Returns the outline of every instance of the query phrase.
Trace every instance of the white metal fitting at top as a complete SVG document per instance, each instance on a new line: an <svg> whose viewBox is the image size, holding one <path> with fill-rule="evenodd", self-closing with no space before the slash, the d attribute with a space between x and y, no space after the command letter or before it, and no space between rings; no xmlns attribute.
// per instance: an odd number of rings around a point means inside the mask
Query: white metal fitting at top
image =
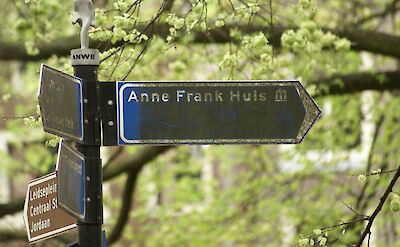
<svg viewBox="0 0 400 247"><path fill-rule="evenodd" d="M74 0L74 11L72 23L74 24L79 23L81 27L80 39L81 41L81 49L88 49L89 47L89 36L88 34L90 26L95 26L95 16L94 5L92 0Z"/></svg>

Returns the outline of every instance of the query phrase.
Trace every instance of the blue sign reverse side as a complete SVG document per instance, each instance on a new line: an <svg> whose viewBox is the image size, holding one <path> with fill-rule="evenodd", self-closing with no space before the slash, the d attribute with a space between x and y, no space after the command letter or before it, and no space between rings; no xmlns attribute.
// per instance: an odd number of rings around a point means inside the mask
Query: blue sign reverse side
<svg viewBox="0 0 400 247"><path fill-rule="evenodd" d="M319 108L298 81L250 81L244 82L226 81L212 82L116 82L117 101L118 145L135 144L218 144L241 143L300 143L320 114Z"/></svg>
<svg viewBox="0 0 400 247"><path fill-rule="evenodd" d="M73 216L83 220L85 219L86 208L85 193L86 188L85 181L85 160L82 154L81 154L73 147L68 144L64 141L61 141L59 150L57 166L59 186L58 200L60 207Z"/></svg>
<svg viewBox="0 0 400 247"><path fill-rule="evenodd" d="M83 110L83 100L82 81L81 79L64 73L48 66L42 64L40 77L39 98L39 102L43 126L45 131L62 137L69 138L79 141L83 141L84 135Z"/></svg>

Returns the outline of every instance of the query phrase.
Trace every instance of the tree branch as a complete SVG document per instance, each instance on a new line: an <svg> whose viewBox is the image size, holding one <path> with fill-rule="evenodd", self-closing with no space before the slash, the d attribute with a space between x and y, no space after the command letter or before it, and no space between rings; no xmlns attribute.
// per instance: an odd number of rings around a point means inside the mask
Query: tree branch
<svg viewBox="0 0 400 247"><path fill-rule="evenodd" d="M112 153L110 157L107 161L103 166L103 169L114 162L114 160L115 160L123 153L124 149L123 145L122 147L117 147L116 151L113 153Z"/></svg>
<svg viewBox="0 0 400 247"><path fill-rule="evenodd" d="M392 179L390 183L382 197L380 198L380 202L377 207L369 218L368 223L360 238L358 242L355 246L360 247L362 244L367 235L371 235L371 228L374 221L378 214L381 210L386 200L391 192L392 192L393 188L397 181L400 176L400 166L399 166L396 173Z"/></svg>
<svg viewBox="0 0 400 247"><path fill-rule="evenodd" d="M137 154L129 156L127 159L121 160L117 160L113 163L103 169L103 181L109 180L125 172L129 172L135 169L139 169L149 162L156 158L159 155L163 153L172 148L172 146L146 146L140 150Z"/></svg>
<svg viewBox="0 0 400 247"><path fill-rule="evenodd" d="M129 215L132 203L134 200L134 193L138 176L142 168L141 166L139 169L135 169L130 172L129 171L128 177L127 177L123 194L122 203L119 216L116 223L109 236L109 237L108 241L110 245L115 242L120 238L127 223L129 219Z"/></svg>
<svg viewBox="0 0 400 247"><path fill-rule="evenodd" d="M375 150L376 144L379 134L381 130L382 124L383 126L384 115L382 114L379 118L376 124L374 133L371 145L368 156L367 162L367 166L366 173L367 173L371 170L372 164L372 158ZM361 192L357 198L355 207L356 209L360 209L360 206L363 199L367 190L369 184L369 180L367 180L364 184L362 189Z"/></svg>
<svg viewBox="0 0 400 247"><path fill-rule="evenodd" d="M15 213L21 210L23 210L22 209L24 205L25 197L21 197L23 198L20 198L8 203L0 204L0 218L6 215Z"/></svg>
<svg viewBox="0 0 400 247"><path fill-rule="evenodd" d="M400 37L393 35L371 30L357 29L346 29L348 30L322 28L323 30L331 32L341 37L349 39L352 43L352 49L358 51L368 51L374 53L393 57L400 58ZM78 35L70 37L64 37L59 39L46 42L41 42L37 44L40 54L33 56L27 54L23 43L6 43L0 40L0 60L12 60L35 61L48 58L53 55L62 56L68 56L71 50L79 47L80 43ZM270 39L270 43L277 48L281 45L280 39L283 32L289 29L297 29L293 27L282 26L275 24L273 29L262 25L236 25L227 25L221 28L214 28L205 32L193 30L193 43L219 43L238 42L231 38L229 33L232 28L236 28L248 34L261 32L266 34ZM121 42L111 45L107 42L91 41L91 46L97 48L101 51L105 51L113 47L118 47L127 43ZM169 33L169 26L161 24L154 24L154 35L162 37L166 37ZM149 25L138 25L135 29L141 30L147 35L153 34L146 27Z"/></svg>
<svg viewBox="0 0 400 247"><path fill-rule="evenodd" d="M359 73L344 75L337 75L327 79L316 80L313 84L319 86L323 89L318 92L313 96L317 97L332 95L340 95L344 94L360 92L366 90L371 90L382 91L389 90L400 89L400 85L398 82L400 79L400 71L389 71L385 72L374 72L376 73L364 72Z"/></svg>
<svg viewBox="0 0 400 247"><path fill-rule="evenodd" d="M366 17L355 22L354 25L358 26L363 24L369 21L374 20L377 18L383 18L390 14L394 14L395 13L400 9L397 5L399 2L399 0L395 0L392 2L387 4L385 9L380 12L374 13Z"/></svg>
<svg viewBox="0 0 400 247"><path fill-rule="evenodd" d="M346 38L352 42L351 50L362 51L367 51L372 53L384 55L393 57L400 58L400 46L394 47L390 47L400 43L400 37L393 35L377 31L368 30L360 29L349 29L343 30L331 29L330 31L340 37Z"/></svg>

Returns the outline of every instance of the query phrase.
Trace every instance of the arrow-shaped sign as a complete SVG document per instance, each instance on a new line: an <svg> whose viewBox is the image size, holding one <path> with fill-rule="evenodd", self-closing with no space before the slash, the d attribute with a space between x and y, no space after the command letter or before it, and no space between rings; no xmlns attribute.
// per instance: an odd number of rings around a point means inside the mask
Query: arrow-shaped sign
<svg viewBox="0 0 400 247"><path fill-rule="evenodd" d="M76 220L58 207L57 197L58 191L58 186L56 173L51 173L51 174L44 176L29 183L24 206L24 211L23 215L26 227L29 242L32 243L49 238L50 238L76 227Z"/></svg>
<svg viewBox="0 0 400 247"><path fill-rule="evenodd" d="M44 129L47 132L63 137L81 142L84 141L83 98L82 79L68 75L62 72L42 64L40 76L39 99L40 110Z"/></svg>
<svg viewBox="0 0 400 247"><path fill-rule="evenodd" d="M103 122L103 129L117 127L117 145L138 144L239 144L251 143L255 144L278 143L300 143L319 116L321 111L299 81L214 81L202 82L195 81L191 82L116 82L116 120ZM115 105L112 100L102 99L107 101L110 107Z"/></svg>

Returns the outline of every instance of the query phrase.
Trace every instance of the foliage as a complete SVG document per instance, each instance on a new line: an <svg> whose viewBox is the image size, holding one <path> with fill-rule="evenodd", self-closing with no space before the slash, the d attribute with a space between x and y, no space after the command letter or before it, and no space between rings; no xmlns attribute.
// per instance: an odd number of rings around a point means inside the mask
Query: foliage
<svg viewBox="0 0 400 247"><path fill-rule="evenodd" d="M398 71L398 58L393 47L385 47L386 41L399 39L398 0L355 1L333 0L248 1L234 0L152 0L96 0L96 26L90 30L91 42L101 50L100 80L234 80L299 79L308 91L315 97L323 113L302 144L295 146L273 145L219 146L180 146L147 164L141 172L136 186L134 204L122 238L115 246L348 246L357 242L366 222L392 179L393 173L399 164L400 128L400 108L399 87L369 92L351 79L363 72L370 72L379 85L385 86L389 78L377 72ZM27 0L23 1L1 1L0 6L2 25L0 32L0 114L6 119L0 123L3 132L12 136L0 144L0 168L13 180L45 174L54 170L57 150L57 139L43 132L37 110L37 91L40 62L72 74L73 70L65 50L71 37L77 37L80 28L71 24L73 0L65 1L61 4L53 0ZM400 206L398 185L390 194L374 224L371 239L376 246L399 246L399 224L396 219ZM112 213L106 221L106 230L111 233L122 204L120 196L125 180L122 176L106 185L112 190L105 197L105 205ZM3 60L2 45L14 44L8 54L16 54L21 50L29 56L15 61ZM141 151L136 147L129 147L121 152L122 157L133 156ZM50 45L54 49L49 56L40 57ZM345 91L331 96L333 86ZM105 160L113 154L111 150L103 149ZM359 45L363 41L372 43L372 48ZM362 36L367 31L374 32L375 36ZM386 39L378 39L382 33L389 35Z"/></svg>

